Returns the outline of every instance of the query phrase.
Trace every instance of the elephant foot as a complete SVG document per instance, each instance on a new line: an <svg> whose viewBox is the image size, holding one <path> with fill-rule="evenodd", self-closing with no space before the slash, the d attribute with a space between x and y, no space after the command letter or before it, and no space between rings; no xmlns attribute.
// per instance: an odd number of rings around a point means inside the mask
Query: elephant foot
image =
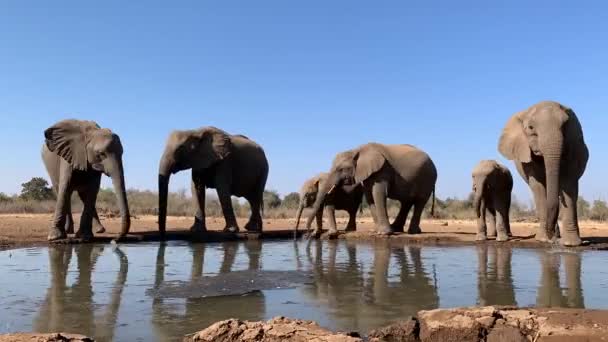
<svg viewBox="0 0 608 342"><path fill-rule="evenodd" d="M496 238L497 236L496 232L488 232L487 235L488 238Z"/></svg>
<svg viewBox="0 0 608 342"><path fill-rule="evenodd" d="M90 232L84 232L81 230L80 230L76 232L75 237L80 239L84 242L88 242L92 240L94 237L92 233Z"/></svg>
<svg viewBox="0 0 608 342"><path fill-rule="evenodd" d="M203 233L207 231L205 225L199 224L193 224L189 229L191 233Z"/></svg>
<svg viewBox="0 0 608 342"><path fill-rule="evenodd" d="M418 226L416 227L410 227L408 230L408 234L421 234L422 232L421 228Z"/></svg>
<svg viewBox="0 0 608 342"><path fill-rule="evenodd" d="M223 232L228 233L235 233L239 232L239 230L238 226L234 225L227 225L223 230Z"/></svg>
<svg viewBox="0 0 608 342"><path fill-rule="evenodd" d="M546 243L550 243L551 241L546 231L538 231L536 234L535 239L540 242Z"/></svg>
<svg viewBox="0 0 608 342"><path fill-rule="evenodd" d="M328 233L329 240L330 239L334 239L338 237L339 233L337 229L330 229Z"/></svg>
<svg viewBox="0 0 608 342"><path fill-rule="evenodd" d="M321 233L320 229L314 229L314 230L308 233L308 239L318 239L320 237Z"/></svg>
<svg viewBox="0 0 608 342"><path fill-rule="evenodd" d="M476 236L476 241L486 241L487 239L487 235L484 233L477 233Z"/></svg>
<svg viewBox="0 0 608 342"><path fill-rule="evenodd" d="M377 235L386 236L392 235L393 233L393 231L390 226L386 226L386 227L381 228L377 230Z"/></svg>
<svg viewBox="0 0 608 342"><path fill-rule="evenodd" d="M55 228L54 228L52 229L51 229L47 237L47 240L50 241L54 241L61 240L67 238L67 234L59 229Z"/></svg>
<svg viewBox="0 0 608 342"><path fill-rule="evenodd" d="M399 225L391 224L391 231L395 233L402 233L404 232L404 228L403 225Z"/></svg>
<svg viewBox="0 0 608 342"><path fill-rule="evenodd" d="M69 234L74 234L74 224L72 223L70 224L66 224L66 233Z"/></svg>
<svg viewBox="0 0 608 342"><path fill-rule="evenodd" d="M250 232L261 232L262 230L262 226L261 222L259 223L255 223L251 221L250 221L245 225L245 229Z"/></svg>
<svg viewBox="0 0 608 342"><path fill-rule="evenodd" d="M106 231L105 227L102 226L98 226L95 231L95 233L100 234L105 233Z"/></svg>
<svg viewBox="0 0 608 342"><path fill-rule="evenodd" d="M509 236L506 234L498 234L496 238L496 241L499 242L504 242L509 240Z"/></svg>
<svg viewBox="0 0 608 342"><path fill-rule="evenodd" d="M354 232L356 231L356 227L346 227L345 230L345 232Z"/></svg>
<svg viewBox="0 0 608 342"><path fill-rule="evenodd" d="M580 237L576 236L575 237L561 238L558 240L560 245L564 246L565 247L572 247L581 246L583 243Z"/></svg>

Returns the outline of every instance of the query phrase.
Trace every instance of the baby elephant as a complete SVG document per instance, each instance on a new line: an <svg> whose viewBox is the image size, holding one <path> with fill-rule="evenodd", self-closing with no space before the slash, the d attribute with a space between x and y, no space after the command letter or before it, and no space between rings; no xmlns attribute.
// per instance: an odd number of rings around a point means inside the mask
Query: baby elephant
<svg viewBox="0 0 608 342"><path fill-rule="evenodd" d="M474 205L478 222L478 230L476 240L481 241L488 239L486 238L496 236L496 241L507 241L510 234L509 212L511 204L511 194L513 186L513 179L511 173L507 168L493 160L482 160L474 169L472 175L473 181Z"/></svg>
<svg viewBox="0 0 608 342"><path fill-rule="evenodd" d="M330 230L330 234L337 234L337 229L335 214L335 210L346 210L350 216L345 231L356 231L356 214L361 205L363 196L363 190L361 186L357 184L356 185L335 187L334 190L326 195L324 202L320 209L315 213L317 225L315 232L319 233L322 228L323 209L327 208ZM329 173L320 173L304 183L300 191L300 200L297 212L295 232L296 236L299 225L302 212L304 208L309 208L313 207L320 189L328 180Z"/></svg>

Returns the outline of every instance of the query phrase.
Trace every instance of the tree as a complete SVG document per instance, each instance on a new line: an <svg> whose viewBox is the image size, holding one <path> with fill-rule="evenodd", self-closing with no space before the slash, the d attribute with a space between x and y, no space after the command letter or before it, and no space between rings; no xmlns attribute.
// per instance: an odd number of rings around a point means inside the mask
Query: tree
<svg viewBox="0 0 608 342"><path fill-rule="evenodd" d="M591 219L599 221L606 221L608 218L608 207L605 201L601 200L595 200L591 209Z"/></svg>
<svg viewBox="0 0 608 342"><path fill-rule="evenodd" d="M299 205L299 194L295 192L292 192L285 196L282 202L282 206L286 208L292 209L296 209Z"/></svg>
<svg viewBox="0 0 608 342"><path fill-rule="evenodd" d="M577 214L579 218L586 219L590 217L590 211L591 207L589 202L584 199L583 197L579 196L577 203Z"/></svg>
<svg viewBox="0 0 608 342"><path fill-rule="evenodd" d="M271 190L267 190L269 191L264 191L263 197L264 203L265 208L269 208L271 209L279 207L281 204L281 200L279 195L277 191Z"/></svg>
<svg viewBox="0 0 608 342"><path fill-rule="evenodd" d="M44 178L38 177L34 177L29 181L22 184L22 189L20 197L25 200L33 200L37 201L50 200L55 199L55 195L53 191L49 186L48 182Z"/></svg>
<svg viewBox="0 0 608 342"><path fill-rule="evenodd" d="M0 192L0 203L3 202L7 202L11 200L11 197L2 192Z"/></svg>

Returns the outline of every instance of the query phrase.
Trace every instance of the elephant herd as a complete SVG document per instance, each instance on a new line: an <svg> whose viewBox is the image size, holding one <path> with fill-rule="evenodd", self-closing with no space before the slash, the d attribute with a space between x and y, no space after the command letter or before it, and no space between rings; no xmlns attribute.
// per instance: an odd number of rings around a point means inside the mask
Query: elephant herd
<svg viewBox="0 0 608 342"><path fill-rule="evenodd" d="M329 214L329 236L337 235L335 210L345 210L350 214L346 231L356 230L356 216L364 197L368 204L378 233L384 235L403 232L409 213L413 210L407 230L409 234L421 233L420 222L423 211L431 195L433 208L437 170L429 154L412 145L388 145L377 143L368 143L336 155L330 170L307 181L302 188L296 222L296 231L304 208L312 208L306 221L308 231L316 217L317 225L309 236L318 236L321 232L323 210ZM514 161L517 171L532 190L539 221L536 239L545 243L557 239L565 246L581 245L577 215L578 181L583 174L589 157L580 122L572 110L556 102L543 101L513 115L507 122L499 139L498 150L506 158ZM205 232L205 192L207 188L216 189L226 223L225 232L239 231L230 196L244 197L250 204L251 216L245 227L246 231L262 232L263 194L269 171L269 165L263 148L244 135L233 135L214 127L204 127L196 130L174 131L170 134L159 163L158 186L159 194L158 225L161 236L165 234L169 182L171 174L188 169L192 170L192 193L197 209L191 231ZM112 179L122 218L120 239L129 232L130 220L122 158L123 148L119 136L91 121L63 120L45 130L42 157L57 196L54 218L48 237L50 241L66 238L74 229L70 205L71 194L76 191L84 205L77 236L87 241L93 237L93 226L98 233L104 231L95 208L102 172ZM478 220L477 240L495 236L497 241L507 241L511 235L509 217L513 179L507 168L492 160L483 160L473 169L474 206ZM387 199L397 200L401 205L397 216L390 223L387 210ZM558 214L562 222L558 226Z"/></svg>

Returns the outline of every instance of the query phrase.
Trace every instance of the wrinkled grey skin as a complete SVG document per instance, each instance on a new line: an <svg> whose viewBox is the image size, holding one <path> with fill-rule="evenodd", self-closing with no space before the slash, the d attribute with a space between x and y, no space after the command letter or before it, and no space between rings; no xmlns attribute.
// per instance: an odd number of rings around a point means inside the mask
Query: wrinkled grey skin
<svg viewBox="0 0 608 342"><path fill-rule="evenodd" d="M510 233L510 228L509 213L511 202L511 195L513 187L513 179L509 169L493 160L482 160L474 169L472 173L474 200L474 206L478 223L478 230L476 240L481 241L485 240L489 237L496 237L496 241L507 241Z"/></svg>
<svg viewBox="0 0 608 342"><path fill-rule="evenodd" d="M170 175L186 169L192 169L192 186L193 198L198 208L191 232L206 232L205 217L205 193L207 187L216 189L226 223L224 231L237 232L239 229L232 205L231 196L243 197L247 199L251 208L251 217L245 228L249 231L262 231L263 222L260 214L263 204L263 194L269 170L268 162L263 149L256 143L243 135L231 135L220 129L213 127L204 127L196 130L178 131L172 132L167 141L165 150L161 158L159 168L159 216L158 223L161 236L165 235L168 189Z"/></svg>
<svg viewBox="0 0 608 342"><path fill-rule="evenodd" d="M76 235L86 241L93 238L92 228L95 223L98 232L103 232L95 207L95 203L100 186L101 174L105 174L112 179L122 220L119 239L125 236L130 230L130 217L126 194L122 159L123 149L119 137L109 129L101 128L93 121L84 121L71 119L59 122L44 131L45 143L42 148L42 158L57 196L57 202L53 222L47 240L52 241L66 238L68 232L73 231L73 222L70 203L73 191L77 192L84 205L80 223L80 227Z"/></svg>
<svg viewBox="0 0 608 342"><path fill-rule="evenodd" d="M337 235L337 227L335 215L335 210L344 210L348 212L349 216L349 220L345 229L347 231L356 231L356 215L361 205L363 197L363 191L360 185L353 186L341 186L334 189L331 194L327 194L324 202L320 208L315 214L317 226L317 230L322 230L322 219L324 207L327 210L330 228L330 234ZM299 193L300 199L299 206L297 212L295 232L297 233L303 209L313 207L319 191L327 181L329 175L326 173L320 173L304 183Z"/></svg>
<svg viewBox="0 0 608 342"><path fill-rule="evenodd" d="M554 240L555 229L560 211L562 220L560 227L560 243L565 246L578 246L582 243L580 238L577 213L577 204L579 188L578 182L584 173L589 156L588 150L584 140L581 124L572 110L556 102L544 101L512 116L503 130L498 147L501 154L509 160L513 160L519 173L532 190L540 223L536 236L539 241L548 242Z"/></svg>
<svg viewBox="0 0 608 342"><path fill-rule="evenodd" d="M430 197L434 192L437 175L435 166L428 154L411 145L386 145L375 143L369 143L352 150L340 153L335 158L327 182L320 190L308 220L306 228L310 228L314 214L320 209L327 194L337 187L361 184L379 234L390 234L394 232L402 232L410 209L415 208L409 226L408 233L413 234L422 233L419 225L423 210ZM401 205L400 211L392 224L389 223L386 203L388 198L399 201ZM320 230L315 230L313 236L318 236Z"/></svg>

